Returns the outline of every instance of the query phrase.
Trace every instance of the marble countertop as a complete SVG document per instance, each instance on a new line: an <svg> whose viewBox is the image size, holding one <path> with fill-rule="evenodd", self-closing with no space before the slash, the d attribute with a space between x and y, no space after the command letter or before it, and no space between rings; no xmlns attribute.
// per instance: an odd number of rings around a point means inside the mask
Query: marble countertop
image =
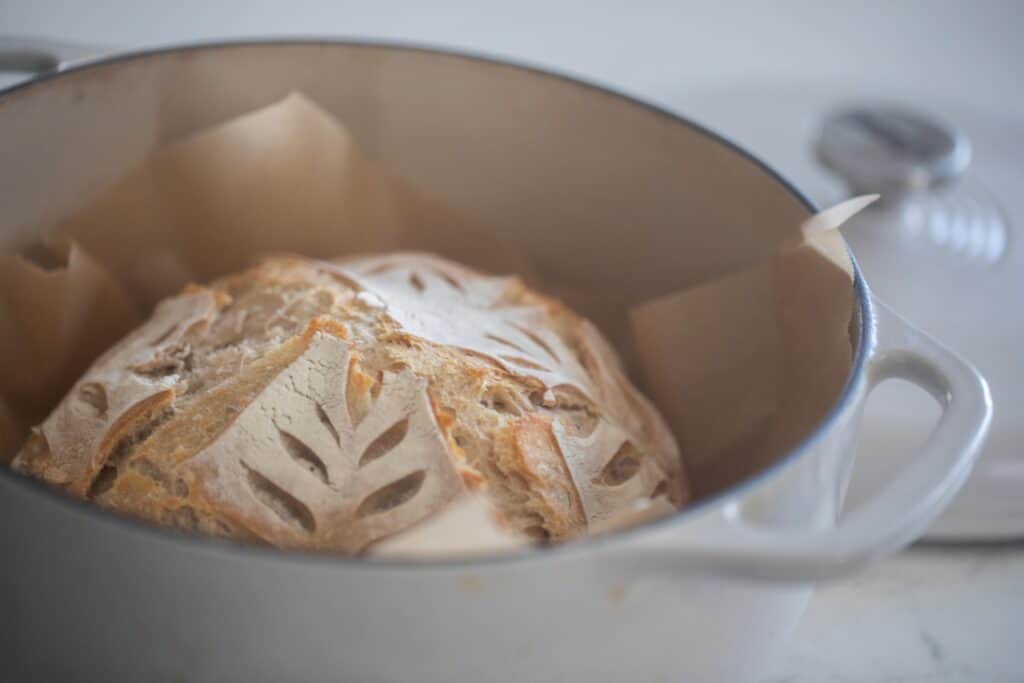
<svg viewBox="0 0 1024 683"><path fill-rule="evenodd" d="M876 564L859 576L823 586L814 597L802 621L763 679L764 683L1019 683L1024 682L1024 543L999 545L919 546Z"/></svg>

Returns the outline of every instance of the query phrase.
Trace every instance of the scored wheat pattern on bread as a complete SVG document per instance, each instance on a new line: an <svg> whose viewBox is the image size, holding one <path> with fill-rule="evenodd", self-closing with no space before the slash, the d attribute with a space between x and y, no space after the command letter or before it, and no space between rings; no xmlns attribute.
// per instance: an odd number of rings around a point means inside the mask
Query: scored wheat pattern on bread
<svg viewBox="0 0 1024 683"><path fill-rule="evenodd" d="M400 531L439 510L462 490L461 481L433 412L425 381L405 369L395 373L385 372L379 385L358 381L357 360L342 339L317 332L306 352L279 374L216 441L189 461L190 484L225 514L265 539L285 547L329 548L353 552L378 539Z"/></svg>
<svg viewBox="0 0 1024 683"><path fill-rule="evenodd" d="M675 442L655 408L630 384L613 350L591 324L512 277L487 276L431 255L401 253L336 262L280 257L165 301L146 324L97 361L15 458L14 467L109 507L174 527L300 549L355 552L425 520L471 488L488 497L507 527L537 538L565 539L585 532L618 512L655 498L682 504L687 486Z"/></svg>

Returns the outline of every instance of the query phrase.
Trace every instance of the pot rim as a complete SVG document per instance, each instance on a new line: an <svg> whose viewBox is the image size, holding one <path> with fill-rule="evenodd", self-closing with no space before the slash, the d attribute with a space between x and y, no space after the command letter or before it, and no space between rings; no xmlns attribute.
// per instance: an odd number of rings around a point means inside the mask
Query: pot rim
<svg viewBox="0 0 1024 683"><path fill-rule="evenodd" d="M794 465L810 449L823 441L840 416L853 407L866 380L866 363L875 342L875 319L869 290L858 263L847 245L853 267L857 317L856 350L845 385L827 414L800 443L770 465L738 483L681 508L677 513L607 534L586 537L548 546L534 546L511 552L436 558L385 558L288 550L175 531L64 495L40 481L16 473L7 466L0 466L0 478L30 491L37 491L76 513L138 533L147 534L192 549L277 561L327 565L342 569L436 570L478 568L566 556L571 554L604 549L634 540L646 532L665 532L697 516L742 495ZM113 66L122 62L173 53L248 47L335 46L393 50L451 57L498 66L510 67L622 100L687 127L732 150L774 179L813 214L819 208L770 164L724 136L686 116L605 85L545 67L474 51L407 41L341 37L270 37L189 42L153 48L134 49L80 62L66 68L38 75L0 90L0 107L8 96L78 72Z"/></svg>

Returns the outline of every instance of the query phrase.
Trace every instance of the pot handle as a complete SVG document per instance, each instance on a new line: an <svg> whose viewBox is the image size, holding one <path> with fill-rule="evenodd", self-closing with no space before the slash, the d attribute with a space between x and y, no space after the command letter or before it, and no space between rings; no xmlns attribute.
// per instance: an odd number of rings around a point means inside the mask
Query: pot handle
<svg viewBox="0 0 1024 683"><path fill-rule="evenodd" d="M663 568L673 565L698 566L717 575L790 582L804 582L835 578L852 573L875 558L892 553L917 538L949 503L968 477L979 454L991 417L991 401L986 381L971 365L931 338L913 327L882 303L872 299L879 338L868 360L868 389L859 400L863 402L878 383L891 378L902 378L929 392L941 405L942 415L930 438L908 465L870 499L841 519L834 528L804 531L760 528L736 515L720 514L720 524L711 531L703 524L697 524L670 548L661 538L657 546L631 553L633 559Z"/></svg>
<svg viewBox="0 0 1024 683"><path fill-rule="evenodd" d="M93 46L47 39L0 35L0 72L12 72L39 75L60 71L73 63L109 54L111 50Z"/></svg>

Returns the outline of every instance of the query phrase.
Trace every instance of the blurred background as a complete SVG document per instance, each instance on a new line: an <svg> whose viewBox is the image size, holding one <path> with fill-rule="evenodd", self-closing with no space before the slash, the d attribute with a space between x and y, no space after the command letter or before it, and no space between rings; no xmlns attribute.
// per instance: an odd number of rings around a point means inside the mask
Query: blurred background
<svg viewBox="0 0 1024 683"><path fill-rule="evenodd" d="M908 0L837 3L801 0L779 2L587 1L582 0L498 2L437 0L433 2L397 1L296 0L285 2L182 0L173 3L124 0L1 0L0 31L9 34L32 34L124 48L232 37L303 35L374 37L456 47L539 64L609 84L656 101L670 103L685 89L786 79L811 80L884 94L970 101L986 108L1024 112L1020 39L1024 9L1019 2L951 2L947 0Z"/></svg>
<svg viewBox="0 0 1024 683"><path fill-rule="evenodd" d="M455 2L293 0L289 2L0 0L0 35L41 37L74 43L86 53L97 54L188 42L257 37L318 36L409 42L480 53L578 76L681 112L741 143L779 169L820 205L837 201L851 194L850 177L859 177L858 190L904 192L908 179L925 177L912 194L873 210L843 229L876 292L915 322L977 363L992 382L997 412L990 441L973 480L924 545L881 564L853 582L823 589L767 681L1024 681L1024 660L1012 643L1024 629L1024 456L1018 451L1024 431L1019 390L1024 377L1019 348L1024 335L1024 277L1015 239L1024 216L1024 2L921 0L846 3L799 0L780 2ZM931 399L894 383L879 390L869 406L849 506L884 480L926 436L939 411ZM821 134L836 108L856 112L864 133L886 153L869 160L844 157L842 125L836 138ZM885 118L895 105L905 118Z"/></svg>

